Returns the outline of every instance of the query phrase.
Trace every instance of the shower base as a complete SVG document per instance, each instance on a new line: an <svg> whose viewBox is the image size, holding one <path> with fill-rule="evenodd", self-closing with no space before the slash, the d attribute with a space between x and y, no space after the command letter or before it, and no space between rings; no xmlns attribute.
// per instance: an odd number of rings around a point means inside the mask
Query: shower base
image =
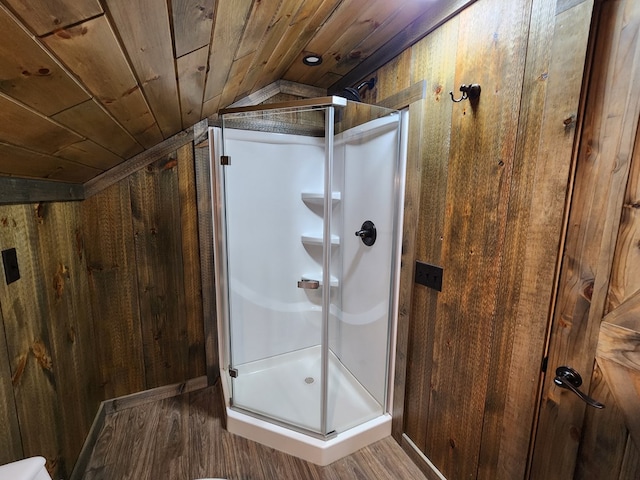
<svg viewBox="0 0 640 480"><path fill-rule="evenodd" d="M234 379L234 394L233 403L238 409L229 405L227 387L227 382L222 382L227 403L227 429L231 432L319 465L326 465L391 434L391 416L384 413L380 405L353 376L331 352L329 361L330 366L327 421L330 428L339 432L327 440L314 437L258 418L252 414L263 415L292 424L302 429L317 430L320 423L320 390L321 386L320 369L320 347L317 346L238 366L238 377ZM228 377L225 370L223 378Z"/></svg>

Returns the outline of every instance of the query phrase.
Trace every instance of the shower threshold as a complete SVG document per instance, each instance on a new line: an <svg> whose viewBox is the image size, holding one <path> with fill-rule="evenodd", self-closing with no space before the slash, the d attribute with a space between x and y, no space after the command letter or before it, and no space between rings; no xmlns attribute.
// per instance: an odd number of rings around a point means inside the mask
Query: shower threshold
<svg viewBox="0 0 640 480"><path fill-rule="evenodd" d="M233 402L239 409L230 406L228 391L223 392L227 403L227 429L231 432L319 465L326 465L389 435L391 431L391 416L384 413L381 406L340 362L334 354L330 354L328 409L329 430L334 429L339 433L325 440L264 420L263 415L273 418L278 422L285 422L301 429L316 430L320 424L320 384L320 346L305 349L238 366L238 377L234 379L234 395ZM226 390L228 382L221 382Z"/></svg>

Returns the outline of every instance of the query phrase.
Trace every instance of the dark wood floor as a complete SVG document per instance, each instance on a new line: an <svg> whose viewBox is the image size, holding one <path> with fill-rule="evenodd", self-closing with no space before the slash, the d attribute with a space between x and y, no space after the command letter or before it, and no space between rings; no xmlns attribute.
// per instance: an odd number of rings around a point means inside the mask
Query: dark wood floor
<svg viewBox="0 0 640 480"><path fill-rule="evenodd" d="M85 480L122 480L126 479L183 480L218 477L234 480L322 479L395 480L422 480L426 478L393 439L387 438L325 467L320 467L229 433L222 428L221 403L217 387L210 387L201 390L115 412L107 416L84 475Z"/></svg>

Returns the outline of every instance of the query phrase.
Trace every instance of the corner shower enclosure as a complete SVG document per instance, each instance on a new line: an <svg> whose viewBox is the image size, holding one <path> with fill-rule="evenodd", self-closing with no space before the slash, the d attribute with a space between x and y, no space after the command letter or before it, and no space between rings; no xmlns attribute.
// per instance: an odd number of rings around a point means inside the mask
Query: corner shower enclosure
<svg viewBox="0 0 640 480"><path fill-rule="evenodd" d="M233 432L322 465L390 434L390 363L395 327L399 263L398 252L404 172L401 112L348 101L337 96L317 99L222 111L222 127L210 128L215 224L215 261L221 374L227 405L227 428Z"/></svg>

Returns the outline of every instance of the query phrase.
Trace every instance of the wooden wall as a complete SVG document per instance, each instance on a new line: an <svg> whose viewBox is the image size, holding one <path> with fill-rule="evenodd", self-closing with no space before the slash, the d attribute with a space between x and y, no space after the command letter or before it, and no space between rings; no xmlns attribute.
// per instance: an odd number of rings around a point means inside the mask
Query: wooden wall
<svg viewBox="0 0 640 480"><path fill-rule="evenodd" d="M9 285L0 282L0 420L3 427L0 437L0 464L31 455L44 455L56 479L68 477L95 415L100 401L205 375L205 360L193 145L189 143L183 147L81 203L55 203L0 206L0 249L17 248L21 279Z"/></svg>
<svg viewBox="0 0 640 480"><path fill-rule="evenodd" d="M525 477L535 415L563 226L565 202L570 183L576 129L593 2L554 0L478 0L378 71L378 85L367 101L380 101L422 80L426 81L426 100L410 105L410 151L403 251L399 341L397 357L394 435L412 452L414 444L447 479L516 479ZM444 270L442 293L412 283L414 260L440 265ZM458 87L462 84L481 83L482 93L479 102L452 103L448 91L459 97ZM430 478L436 478L431 467L416 456Z"/></svg>

